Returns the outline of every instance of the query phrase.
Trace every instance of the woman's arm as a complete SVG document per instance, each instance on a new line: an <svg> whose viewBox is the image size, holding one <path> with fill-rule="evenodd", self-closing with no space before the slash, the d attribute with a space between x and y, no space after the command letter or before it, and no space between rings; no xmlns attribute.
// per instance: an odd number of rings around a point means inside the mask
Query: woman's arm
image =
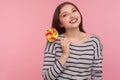
<svg viewBox="0 0 120 80"><path fill-rule="evenodd" d="M46 80L53 80L57 78L64 69L64 65L66 62L69 56L69 46L70 42L65 39L64 41L62 38L61 43L61 45L63 52L60 58L58 59L54 58L56 57L55 54L56 53L55 50L55 43L52 43L48 42L48 43L45 50L44 58L43 73L43 78Z"/></svg>
<svg viewBox="0 0 120 80"><path fill-rule="evenodd" d="M55 80L64 69L65 68L61 65L60 61L55 58L55 44L53 43L48 42L46 46L44 57L43 71L43 76L44 80Z"/></svg>
<svg viewBox="0 0 120 80"><path fill-rule="evenodd" d="M102 59L103 61L102 52L102 45L98 37L95 37L93 41L94 42L93 46L94 44L94 56L92 68L92 80L102 80Z"/></svg>

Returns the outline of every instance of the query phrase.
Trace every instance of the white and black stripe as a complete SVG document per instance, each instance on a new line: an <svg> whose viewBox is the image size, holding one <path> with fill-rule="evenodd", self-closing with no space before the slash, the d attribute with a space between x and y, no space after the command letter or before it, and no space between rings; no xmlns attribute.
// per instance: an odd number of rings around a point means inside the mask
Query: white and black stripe
<svg viewBox="0 0 120 80"><path fill-rule="evenodd" d="M49 42L48 42L46 47L45 50L44 59L43 72L43 76L44 80L91 80L89 79L96 80L102 80L102 62L103 58L102 53L102 49L103 47L99 39L96 35L94 35L91 37L85 42L81 44L70 44L70 55L65 65L63 67L59 61L59 59L62 53L62 50L60 44L60 37L62 36L59 36L58 40L55 40L57 41L51 43Z"/></svg>

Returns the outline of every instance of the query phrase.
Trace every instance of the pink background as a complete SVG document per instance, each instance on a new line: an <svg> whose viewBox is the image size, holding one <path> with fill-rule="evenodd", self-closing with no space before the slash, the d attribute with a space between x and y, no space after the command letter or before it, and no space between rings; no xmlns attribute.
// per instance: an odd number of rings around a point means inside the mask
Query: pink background
<svg viewBox="0 0 120 80"><path fill-rule="evenodd" d="M42 77L42 72L43 56L43 52L45 45L46 40L44 34L45 34L45 30L50 27L54 10L58 4L66 0L0 0L0 80L43 80ZM84 20L84 27L87 32L97 34L100 38L104 46L103 53L104 60L103 61L103 80L120 80L120 74L119 76L120 68L120 17L120 0L71 0L67 0L69 1L74 2L79 8L83 16Z"/></svg>

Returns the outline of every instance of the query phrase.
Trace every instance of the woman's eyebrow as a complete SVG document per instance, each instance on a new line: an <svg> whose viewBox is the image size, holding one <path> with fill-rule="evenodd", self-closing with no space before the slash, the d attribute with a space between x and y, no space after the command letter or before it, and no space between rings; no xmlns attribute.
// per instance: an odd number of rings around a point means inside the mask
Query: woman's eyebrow
<svg viewBox="0 0 120 80"><path fill-rule="evenodd" d="M75 10L74 9L76 10L77 9L73 7L71 10Z"/></svg>
<svg viewBox="0 0 120 80"><path fill-rule="evenodd" d="M61 13L61 15L65 13L67 13L67 11L65 11ZM71 10L77 9L73 7Z"/></svg>
<svg viewBox="0 0 120 80"><path fill-rule="evenodd" d="M61 15L67 13L66 11L64 12L62 12Z"/></svg>

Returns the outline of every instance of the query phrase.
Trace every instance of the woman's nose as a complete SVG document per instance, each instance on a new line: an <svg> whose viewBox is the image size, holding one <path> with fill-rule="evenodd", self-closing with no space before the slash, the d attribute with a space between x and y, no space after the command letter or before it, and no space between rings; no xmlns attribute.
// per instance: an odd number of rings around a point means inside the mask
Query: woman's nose
<svg viewBox="0 0 120 80"><path fill-rule="evenodd" d="M72 17L72 18L76 16L72 13L70 13L70 17Z"/></svg>

